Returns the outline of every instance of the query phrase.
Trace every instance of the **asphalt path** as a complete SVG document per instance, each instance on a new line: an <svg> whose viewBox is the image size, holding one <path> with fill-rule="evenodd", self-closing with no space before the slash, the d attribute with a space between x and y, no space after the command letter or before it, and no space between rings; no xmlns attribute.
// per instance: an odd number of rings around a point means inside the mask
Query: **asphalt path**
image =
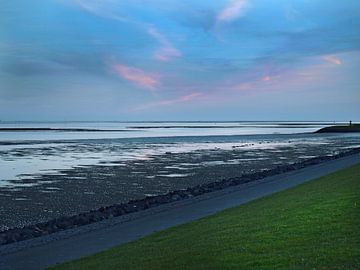
<svg viewBox="0 0 360 270"><path fill-rule="evenodd" d="M23 270L42 269L56 264L90 255L127 242L135 240L155 232L214 214L225 209L237 206L264 196L290 188L311 180L348 167L360 163L360 153L304 168L300 170L265 178L261 180L202 195L197 197L176 202L156 207L133 214L130 218L124 217L114 218L98 224L88 225L87 230L79 228L67 235L63 233L55 234L27 241L12 244L0 247L0 269L19 269Z"/></svg>

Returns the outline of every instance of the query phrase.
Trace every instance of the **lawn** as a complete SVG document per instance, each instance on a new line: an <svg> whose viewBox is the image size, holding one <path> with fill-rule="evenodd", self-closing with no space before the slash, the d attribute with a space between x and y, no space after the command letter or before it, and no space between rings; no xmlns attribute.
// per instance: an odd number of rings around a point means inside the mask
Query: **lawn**
<svg viewBox="0 0 360 270"><path fill-rule="evenodd" d="M136 241L84 258L57 266L52 269L176 269L360 269L360 164L350 168L315 180L285 191L274 194L202 219L156 233Z"/></svg>

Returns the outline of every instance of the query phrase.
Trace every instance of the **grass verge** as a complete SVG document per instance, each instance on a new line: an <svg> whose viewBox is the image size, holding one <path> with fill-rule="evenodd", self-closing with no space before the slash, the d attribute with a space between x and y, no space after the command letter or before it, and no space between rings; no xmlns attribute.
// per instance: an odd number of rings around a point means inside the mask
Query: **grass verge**
<svg viewBox="0 0 360 270"><path fill-rule="evenodd" d="M262 198L243 205L223 211L215 215L159 232L133 242L87 257L50 268L54 270L71 269L225 269L360 269L360 164L301 185L297 187Z"/></svg>

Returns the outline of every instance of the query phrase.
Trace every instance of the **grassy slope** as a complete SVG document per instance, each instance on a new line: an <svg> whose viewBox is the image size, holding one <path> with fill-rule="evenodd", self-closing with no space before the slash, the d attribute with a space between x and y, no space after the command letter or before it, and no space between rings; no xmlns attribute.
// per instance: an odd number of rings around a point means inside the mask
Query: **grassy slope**
<svg viewBox="0 0 360 270"><path fill-rule="evenodd" d="M289 190L269 196L200 220L159 232L147 237L95 255L55 267L56 270L65 269L315 269L360 269L360 164L350 168L310 182Z"/></svg>

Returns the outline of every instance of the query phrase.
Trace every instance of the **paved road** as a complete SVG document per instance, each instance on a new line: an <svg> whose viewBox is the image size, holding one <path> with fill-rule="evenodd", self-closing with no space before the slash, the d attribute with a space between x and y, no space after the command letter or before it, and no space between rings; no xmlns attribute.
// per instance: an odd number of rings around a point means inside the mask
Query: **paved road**
<svg viewBox="0 0 360 270"><path fill-rule="evenodd" d="M292 187L313 179L359 163L360 163L360 154L355 155L335 160L312 166L296 171L276 176L270 177L258 182L230 188L209 194L205 194L196 198L186 200L174 203L170 205L144 211L132 220L125 222L113 223L109 226L74 235L72 237L58 240L31 247L27 247L8 254L4 254L4 250L0 250L0 269L41 269L62 262L75 259L101 251L139 238L160 230L201 218L218 212L227 208L236 206L258 198L267 195Z"/></svg>

